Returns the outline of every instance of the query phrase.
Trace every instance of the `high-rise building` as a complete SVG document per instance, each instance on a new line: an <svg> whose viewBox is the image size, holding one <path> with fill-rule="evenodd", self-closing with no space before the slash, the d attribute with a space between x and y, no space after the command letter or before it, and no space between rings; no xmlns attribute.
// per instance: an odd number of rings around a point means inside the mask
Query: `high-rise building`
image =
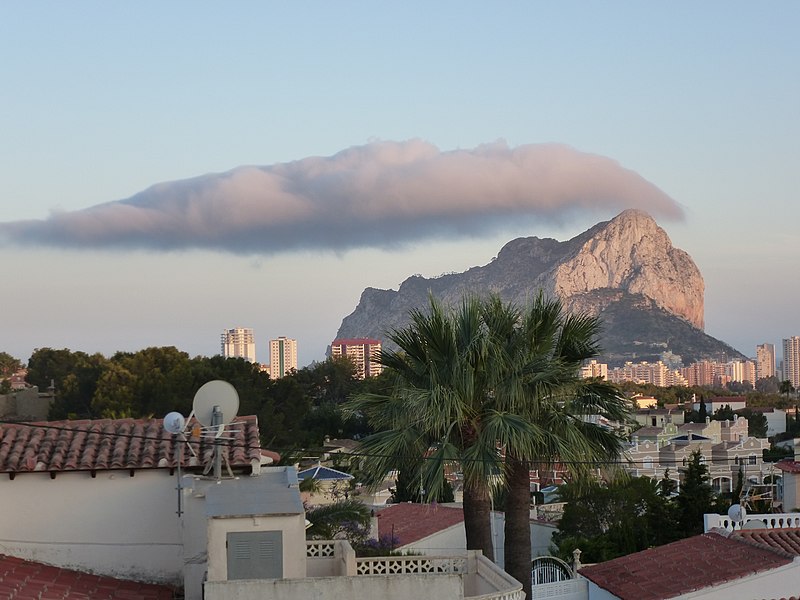
<svg viewBox="0 0 800 600"><path fill-rule="evenodd" d="M253 329L249 328L234 328L223 331L221 338L221 355L227 358L243 358L254 363L256 362L256 353Z"/></svg>
<svg viewBox="0 0 800 600"><path fill-rule="evenodd" d="M790 381L792 385L795 389L800 389L800 336L793 336L787 339L783 339L783 374L782 379Z"/></svg>
<svg viewBox="0 0 800 600"><path fill-rule="evenodd" d="M595 360L591 360L589 363L582 365L579 372L579 376L582 378L600 378L603 380L608 380L608 365L605 363L599 363Z"/></svg>
<svg viewBox="0 0 800 600"><path fill-rule="evenodd" d="M336 357L345 356L351 359L355 365L357 378L362 379L380 374L382 370L382 365L376 361L381 349L381 343L379 340L367 338L353 338L351 339L337 339L332 342L331 349L331 356Z"/></svg>
<svg viewBox="0 0 800 600"><path fill-rule="evenodd" d="M270 357L270 377L274 379L280 378L284 376L292 370L297 370L297 340L288 338L284 336L269 341Z"/></svg>
<svg viewBox="0 0 800 600"><path fill-rule="evenodd" d="M774 377L776 373L776 357L774 344L765 343L756 346L757 379L761 379L769 377Z"/></svg>

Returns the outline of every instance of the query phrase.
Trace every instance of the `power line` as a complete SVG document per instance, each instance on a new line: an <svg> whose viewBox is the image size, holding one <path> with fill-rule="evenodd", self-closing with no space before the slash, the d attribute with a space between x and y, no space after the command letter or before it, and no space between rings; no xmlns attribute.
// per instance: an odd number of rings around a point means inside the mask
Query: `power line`
<svg viewBox="0 0 800 600"><path fill-rule="evenodd" d="M280 453L290 453L301 452L305 454L338 454L347 458L396 458L400 463L404 460L438 460L450 463L485 463L496 464L495 460L475 458L448 458L442 459L432 456L403 455L368 452L335 453L297 448L270 448L270 450ZM17 426L53 430L112 438L137 439L162 443L166 441L177 441L172 438L178 434L168 434L158 437L142 434L118 432L108 432L76 428L43 423L20 422L0 420L0 425ZM540 461L534 460L526 461L535 464L548 464L552 466L564 465L587 466L622 466L635 467L640 464L642 469L655 467L645 467L645 460L631 460L608 459L604 460L570 460ZM260 451L264 449L259 445L244 444L231 440L223 440L222 445L226 447ZM651 461L659 466L688 466L689 460L679 459L663 461ZM740 463L735 463L737 457L728 458L726 462L743 467L758 465L745 464L743 459L749 458L753 453L739 457ZM203 438L195 441L188 437L185 443L198 443L204 441ZM205 438L206 442L213 443L213 438ZM234 421L228 425L234 425L243 423ZM719 460L710 464L719 464Z"/></svg>

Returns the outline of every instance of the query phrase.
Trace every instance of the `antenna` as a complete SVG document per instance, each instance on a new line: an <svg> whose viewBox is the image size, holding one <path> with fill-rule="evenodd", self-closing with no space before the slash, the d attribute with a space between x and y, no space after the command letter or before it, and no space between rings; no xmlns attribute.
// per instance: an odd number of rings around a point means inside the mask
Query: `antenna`
<svg viewBox="0 0 800 600"><path fill-rule="evenodd" d="M186 420L182 414L178 412L170 412L164 417L163 422L164 429L168 432L174 434L182 433L186 424Z"/></svg>
<svg viewBox="0 0 800 600"><path fill-rule="evenodd" d="M728 516L733 523L734 529L737 524L742 522L746 516L746 509L742 505L738 504L732 504L728 510Z"/></svg>
<svg viewBox="0 0 800 600"><path fill-rule="evenodd" d="M193 415L203 426L216 428L214 451L214 476L217 480L221 480L221 442L220 438L226 424L236 417L239 406L239 396L235 389L230 383L220 380L212 380L200 387L194 396L193 405Z"/></svg>
<svg viewBox="0 0 800 600"><path fill-rule="evenodd" d="M163 427L167 432L172 434L173 442L175 442L176 466L176 488L178 496L177 499L177 514L179 518L182 514L182 497L181 474L182 450L182 444L177 442L177 436L180 434L184 443L186 438L183 432L186 424L186 420L180 412L170 412L163 418Z"/></svg>

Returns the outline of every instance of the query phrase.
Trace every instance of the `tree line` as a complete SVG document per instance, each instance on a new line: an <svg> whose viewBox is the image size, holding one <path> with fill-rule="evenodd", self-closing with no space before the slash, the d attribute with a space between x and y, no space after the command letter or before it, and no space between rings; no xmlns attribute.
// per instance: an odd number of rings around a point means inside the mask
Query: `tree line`
<svg viewBox="0 0 800 600"><path fill-rule="evenodd" d="M174 347L153 347L134 352L118 352L110 357L65 349L42 348L35 350L28 362L26 381L42 390L53 387L55 396L49 415L50 420L114 418L159 418L174 410L188 416L196 390L209 380L222 379L236 387L240 401L239 415L257 415L263 446L278 449L320 447L325 436L350 438L370 431L362 418L344 418L342 404L352 394L379 390L383 384L382 378L358 380L353 362L345 358L332 358L292 372L279 379L272 379L255 364L239 358L190 356Z"/></svg>

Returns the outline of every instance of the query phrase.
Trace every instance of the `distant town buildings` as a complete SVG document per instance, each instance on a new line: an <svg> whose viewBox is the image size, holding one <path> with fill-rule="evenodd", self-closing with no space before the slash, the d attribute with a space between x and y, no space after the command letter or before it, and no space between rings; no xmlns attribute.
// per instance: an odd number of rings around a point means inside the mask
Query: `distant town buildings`
<svg viewBox="0 0 800 600"><path fill-rule="evenodd" d="M580 376L584 378L601 377L614 383L631 382L654 385L659 387L680 386L715 386L722 387L731 382L747 382L754 384L758 377L758 366L756 362L748 360L737 360L725 362L719 362L707 360L699 361L681 369L671 369L661 361L651 363L646 361L635 363L629 361L620 367L610 368L605 364L594 361L581 366Z"/></svg>
<svg viewBox="0 0 800 600"><path fill-rule="evenodd" d="M297 358L297 340L281 336L276 339L270 339L269 344L270 359L269 372L271 379L281 378L298 367Z"/></svg>
<svg viewBox="0 0 800 600"><path fill-rule="evenodd" d="M650 363L645 361L638 363L626 362L624 366L611 369L608 370L608 380L614 383L620 383L624 381L630 381L638 383L645 383L655 385L659 387L676 386L686 386L687 382L684 376L677 369L670 369L662 362Z"/></svg>
<svg viewBox="0 0 800 600"><path fill-rule="evenodd" d="M796 389L800 389L800 336L793 336L787 339L783 339L783 367L782 380L787 380L791 382L792 386Z"/></svg>
<svg viewBox="0 0 800 600"><path fill-rule="evenodd" d="M359 379L375 376L381 373L383 367L376 361L381 349L381 343L379 340L367 338L355 338L345 339L341 338L333 341L331 345L331 355L334 357L340 357L344 356L352 360L356 368L356 374Z"/></svg>
<svg viewBox="0 0 800 600"><path fill-rule="evenodd" d="M256 353L253 329L249 328L234 328L223 331L221 338L221 354L226 358L242 358L254 363L256 362Z"/></svg>
<svg viewBox="0 0 800 600"><path fill-rule="evenodd" d="M600 378L603 380L608 380L608 365L603 363L599 363L595 360L591 360L590 362L582 366L580 370L580 378Z"/></svg>
<svg viewBox="0 0 800 600"><path fill-rule="evenodd" d="M774 344L764 343L756 346L756 378L759 379L776 376L776 356Z"/></svg>

